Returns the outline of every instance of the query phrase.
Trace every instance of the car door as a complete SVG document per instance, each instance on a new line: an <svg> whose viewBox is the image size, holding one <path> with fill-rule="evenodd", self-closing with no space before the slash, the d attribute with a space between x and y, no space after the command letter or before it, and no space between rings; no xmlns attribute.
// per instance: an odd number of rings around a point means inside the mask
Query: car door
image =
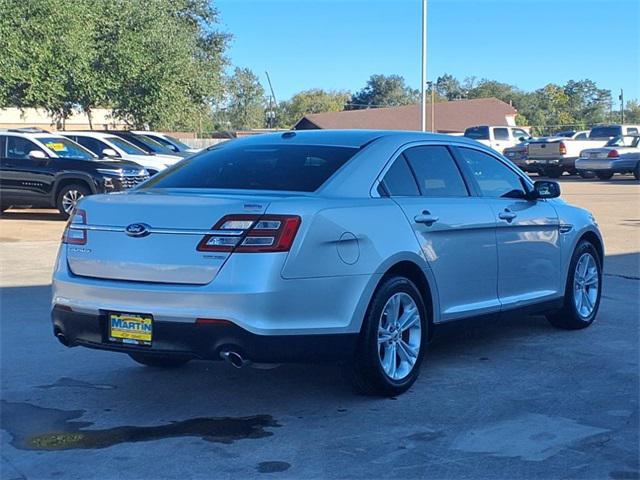
<svg viewBox="0 0 640 480"><path fill-rule="evenodd" d="M31 151L39 151L49 156L44 150L31 140L19 136L5 135L5 153L2 159L2 175L1 179L3 203L8 204L23 202L39 204L48 203L49 197L53 183L53 176L50 165L51 158L39 159L29 157Z"/></svg>
<svg viewBox="0 0 640 480"><path fill-rule="evenodd" d="M547 200L529 200L525 198L525 190L530 187L528 181L498 157L471 147L457 147L456 152L468 174L472 178L479 193L492 209L496 220L496 238L498 250L498 295L504 308L510 308L559 296L563 291L563 283L561 279L561 251L558 216L552 205Z"/></svg>
<svg viewBox="0 0 640 480"><path fill-rule="evenodd" d="M400 206L411 225L424 255L436 279L442 321L497 311L501 308L497 295L497 253L495 235L495 220L492 210L483 199L471 194L447 145L411 145L397 157L384 178L383 184L394 201Z"/></svg>

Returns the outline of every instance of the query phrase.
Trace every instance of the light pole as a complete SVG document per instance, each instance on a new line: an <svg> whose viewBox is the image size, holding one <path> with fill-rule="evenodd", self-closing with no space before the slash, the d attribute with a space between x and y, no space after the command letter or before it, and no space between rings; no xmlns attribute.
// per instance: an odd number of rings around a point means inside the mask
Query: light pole
<svg viewBox="0 0 640 480"><path fill-rule="evenodd" d="M427 63L427 0L422 0L422 55L421 78L421 129L424 133L427 129L426 120L426 85L427 71L426 72Z"/></svg>

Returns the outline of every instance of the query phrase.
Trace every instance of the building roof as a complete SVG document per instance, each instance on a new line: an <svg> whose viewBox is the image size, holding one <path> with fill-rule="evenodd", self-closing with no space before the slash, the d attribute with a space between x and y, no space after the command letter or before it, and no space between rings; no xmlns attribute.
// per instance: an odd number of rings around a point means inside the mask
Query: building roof
<svg viewBox="0 0 640 480"><path fill-rule="evenodd" d="M391 130L421 130L420 104L403 106L321 113L305 115L293 128L298 130L307 129L368 129ZM463 132L467 127L477 125L493 125L516 124L513 120L517 112L515 108L504 102L495 98L480 98L482 99L460 100L435 103L435 130L441 132ZM433 130L431 116L431 104L426 104L428 130Z"/></svg>

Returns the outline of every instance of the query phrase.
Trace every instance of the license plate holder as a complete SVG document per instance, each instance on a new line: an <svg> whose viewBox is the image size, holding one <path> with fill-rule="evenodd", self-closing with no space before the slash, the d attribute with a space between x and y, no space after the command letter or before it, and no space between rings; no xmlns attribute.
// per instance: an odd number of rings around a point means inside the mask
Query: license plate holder
<svg viewBox="0 0 640 480"><path fill-rule="evenodd" d="M107 332L108 340L111 342L135 346L151 346L153 338L153 316L149 314L122 312L108 312L107 317Z"/></svg>

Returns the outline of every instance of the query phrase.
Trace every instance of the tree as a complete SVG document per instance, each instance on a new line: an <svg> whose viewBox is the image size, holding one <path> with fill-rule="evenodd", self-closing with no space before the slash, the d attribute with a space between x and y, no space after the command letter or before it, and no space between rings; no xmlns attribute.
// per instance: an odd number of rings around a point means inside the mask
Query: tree
<svg viewBox="0 0 640 480"><path fill-rule="evenodd" d="M444 98L449 101L459 99L466 98L467 94L458 80L450 74L445 74L437 78L435 86L436 86L436 92L439 96Z"/></svg>
<svg viewBox="0 0 640 480"><path fill-rule="evenodd" d="M235 68L234 73L226 82L226 89L227 93L225 113L225 117L229 127L233 129L247 129L264 127L265 121L265 92L257 77L250 69L244 68Z"/></svg>
<svg viewBox="0 0 640 480"><path fill-rule="evenodd" d="M624 109L625 115L625 123L631 123L636 124L640 123L640 102L637 100L631 100L626 103L626 108Z"/></svg>
<svg viewBox="0 0 640 480"><path fill-rule="evenodd" d="M310 89L296 94L290 100L281 102L279 108L278 125L282 127L291 127L307 114L326 112L331 112L342 111L352 95L348 92L344 91L327 91L320 89Z"/></svg>
<svg viewBox="0 0 640 480"><path fill-rule="evenodd" d="M610 90L602 89L598 88L594 81L584 79L579 81L569 80L564 87L564 91L568 98L568 109L572 117L579 120L582 128L592 124L604 122L607 120L611 102L611 94Z"/></svg>
<svg viewBox="0 0 640 480"><path fill-rule="evenodd" d="M372 75L364 88L353 95L348 106L349 109L355 109L375 107L398 106L416 103L419 101L419 91L411 88L406 85L403 77L398 75L391 75L387 76L378 74L379 75Z"/></svg>
<svg viewBox="0 0 640 480"><path fill-rule="evenodd" d="M154 0L141 3L127 0L0 0L0 72L0 103L4 106L43 108L62 120L74 109L84 110L90 118L91 110L97 106L111 107L115 115L135 126L151 126L155 128L193 127L194 119L222 93L221 84L224 48L228 37L216 31L217 13L207 0Z"/></svg>

